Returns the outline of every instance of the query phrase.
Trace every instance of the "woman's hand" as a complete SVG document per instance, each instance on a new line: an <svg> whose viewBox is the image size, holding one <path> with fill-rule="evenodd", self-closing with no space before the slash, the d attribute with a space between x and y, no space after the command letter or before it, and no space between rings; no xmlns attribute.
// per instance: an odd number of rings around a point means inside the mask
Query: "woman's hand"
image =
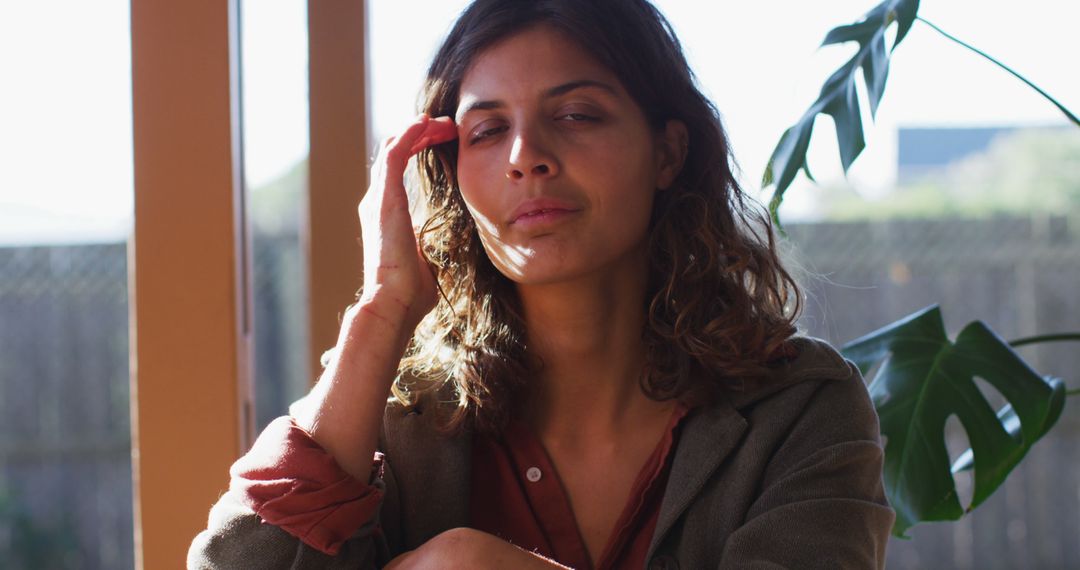
<svg viewBox="0 0 1080 570"><path fill-rule="evenodd" d="M568 570L568 568L534 553L524 550L488 533L468 528L456 528L444 532L434 537L415 550L407 552L393 559L385 568L389 570L466 569L492 568L539 569L549 570L554 569Z"/></svg>
<svg viewBox="0 0 1080 570"><path fill-rule="evenodd" d="M368 480L386 402L407 342L417 324L434 306L436 299L435 277L418 251L403 180L404 171L409 157L430 145L456 139L456 127L449 118L430 119L422 115L398 137L388 139L381 149L373 169L370 188L358 207L364 250L364 286L362 299L345 312L336 347L319 380L302 402L290 407L290 412L299 427L307 431L350 475L362 481Z"/></svg>
<svg viewBox="0 0 1080 570"><path fill-rule="evenodd" d="M373 166L370 186L358 207L363 245L364 271L363 302L379 305L382 311L389 311L382 318L398 318L403 315L409 331L435 306L437 290L432 272L420 252L403 180L406 165L411 156L429 146L453 140L457 137L457 128L449 117L430 118L422 115L399 135L385 140Z"/></svg>

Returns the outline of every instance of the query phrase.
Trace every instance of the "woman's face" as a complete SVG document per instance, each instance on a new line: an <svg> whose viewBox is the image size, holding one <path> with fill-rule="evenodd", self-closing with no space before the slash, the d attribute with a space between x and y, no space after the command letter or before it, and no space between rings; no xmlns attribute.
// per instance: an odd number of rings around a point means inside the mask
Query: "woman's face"
<svg viewBox="0 0 1080 570"><path fill-rule="evenodd" d="M537 26L507 38L478 55L463 79L455 121L459 127L458 183L488 256L502 273L519 284L545 284L598 273L621 275L623 270L643 270L646 234L655 192L671 184L681 163L686 131L674 120L660 133L650 127L643 112L612 73L571 40L549 27Z"/></svg>

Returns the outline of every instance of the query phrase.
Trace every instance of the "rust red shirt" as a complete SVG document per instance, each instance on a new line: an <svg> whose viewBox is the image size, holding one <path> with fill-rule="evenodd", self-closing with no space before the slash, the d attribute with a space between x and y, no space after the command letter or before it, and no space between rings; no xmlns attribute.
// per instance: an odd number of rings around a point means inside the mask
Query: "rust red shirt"
<svg viewBox="0 0 1080 570"><path fill-rule="evenodd" d="M275 524L316 549L331 555L338 553L342 543L374 517L381 501L381 490L348 474L308 434L287 416L276 419L262 432L252 449L232 466L230 485L266 523ZM522 424L512 424L501 441L486 437L474 437L472 463L472 488L486 491L472 493L470 501L471 526L580 570L593 566L566 493L539 439ZM674 412L661 440L640 470L622 512L596 565L597 569L642 567L655 526L680 422L688 410L680 404ZM381 456L376 459L375 470L381 466Z"/></svg>
<svg viewBox="0 0 1080 570"><path fill-rule="evenodd" d="M549 458L539 439L524 425L514 423L509 427L502 442L488 437L475 437L473 445L471 489L484 489L483 493L473 492L470 501L471 526L500 537L520 547L537 553L579 570L594 567L578 526L569 499ZM656 525L670 462L669 457L677 435L677 426L688 410L680 405L674 413L660 441L637 475L628 499L594 568L600 569L643 567L649 543Z"/></svg>

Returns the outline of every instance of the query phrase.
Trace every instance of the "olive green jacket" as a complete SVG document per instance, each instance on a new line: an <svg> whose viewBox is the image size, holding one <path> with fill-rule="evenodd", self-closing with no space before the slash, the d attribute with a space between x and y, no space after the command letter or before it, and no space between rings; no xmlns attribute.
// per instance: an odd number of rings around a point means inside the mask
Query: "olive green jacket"
<svg viewBox="0 0 1080 570"><path fill-rule="evenodd" d="M683 420L659 517L646 560L648 568L882 568L894 513L888 506L881 481L882 459L877 417L859 372L828 345L813 338L796 338L799 355L755 387L711 406L697 407ZM367 568L381 566L396 554L416 548L440 532L469 524L470 434L446 438L436 434L433 409L410 409L392 404L387 407L381 449L385 452L384 477L375 483L385 489L379 520L365 525L332 557L313 549L274 525L265 524L229 491L211 509L207 528L196 537L188 554L188 568ZM383 532L371 532L379 524Z"/></svg>

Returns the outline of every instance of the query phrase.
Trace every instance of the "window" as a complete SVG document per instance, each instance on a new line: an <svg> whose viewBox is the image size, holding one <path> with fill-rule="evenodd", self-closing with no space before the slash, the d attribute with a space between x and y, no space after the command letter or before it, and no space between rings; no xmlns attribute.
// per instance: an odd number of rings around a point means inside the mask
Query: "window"
<svg viewBox="0 0 1080 570"><path fill-rule="evenodd" d="M132 209L132 146L129 2L4 3L0 8L0 196L0 559L11 568L79 567L124 569L133 567L132 490L129 411L127 245Z"/></svg>

